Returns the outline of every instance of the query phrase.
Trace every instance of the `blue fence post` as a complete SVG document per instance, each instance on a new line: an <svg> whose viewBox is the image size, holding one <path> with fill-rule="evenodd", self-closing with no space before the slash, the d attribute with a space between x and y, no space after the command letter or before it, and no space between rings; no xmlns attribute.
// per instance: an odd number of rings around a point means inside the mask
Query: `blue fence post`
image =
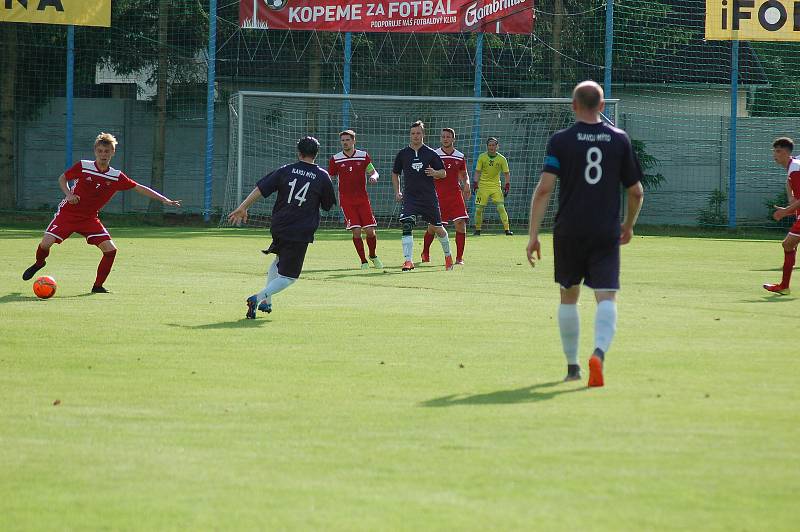
<svg viewBox="0 0 800 532"><path fill-rule="evenodd" d="M614 4L613 0L607 0L606 9L605 47L605 59L604 82L604 88L605 98L612 98L612 83L613 61L613 32Z"/></svg>
<svg viewBox="0 0 800 532"><path fill-rule="evenodd" d="M736 193L737 171L737 133L739 66L739 40L732 40L731 65L731 107L729 145L730 166L729 171L729 192L728 215L728 228L736 228Z"/></svg>
<svg viewBox="0 0 800 532"><path fill-rule="evenodd" d="M215 71L216 51L217 15L217 0L209 0L209 29L208 52L207 89L207 117L206 140L205 175L203 218L204 222L209 222L211 217L213 186L214 127L215 115Z"/></svg>
<svg viewBox="0 0 800 532"><path fill-rule="evenodd" d="M348 96L351 92L351 73L352 51L352 35L350 32L346 32L344 36L344 58L343 81L343 93ZM343 129L349 129L350 125L350 110L351 104L348 99L344 99L342 105L342 123Z"/></svg>
<svg viewBox="0 0 800 532"><path fill-rule="evenodd" d="M478 33L476 42L475 59L474 90L474 97L480 98L482 91L482 64L484 33ZM481 141L481 104L477 101L474 105L473 127L472 144L473 142L472 165L473 174L480 151ZM470 208L473 221L475 216L475 197L474 192L470 202ZM470 178L475 179L474 175Z"/></svg>
<svg viewBox="0 0 800 532"><path fill-rule="evenodd" d="M67 43L66 66L66 112L65 135L65 164L64 168L68 168L72 165L73 159L73 125L74 103L74 56L75 28L72 24L67 27Z"/></svg>

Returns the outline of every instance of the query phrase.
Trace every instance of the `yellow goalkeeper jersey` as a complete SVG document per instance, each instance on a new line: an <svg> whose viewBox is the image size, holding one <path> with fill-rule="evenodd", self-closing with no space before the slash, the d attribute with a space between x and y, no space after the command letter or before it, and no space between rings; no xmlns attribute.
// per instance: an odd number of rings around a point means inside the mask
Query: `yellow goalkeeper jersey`
<svg viewBox="0 0 800 532"><path fill-rule="evenodd" d="M507 160L499 151L494 157L490 156L487 152L482 152L478 158L476 166L476 171L480 171L479 188L500 190L501 186L501 181L500 179L501 173L509 172L509 168Z"/></svg>

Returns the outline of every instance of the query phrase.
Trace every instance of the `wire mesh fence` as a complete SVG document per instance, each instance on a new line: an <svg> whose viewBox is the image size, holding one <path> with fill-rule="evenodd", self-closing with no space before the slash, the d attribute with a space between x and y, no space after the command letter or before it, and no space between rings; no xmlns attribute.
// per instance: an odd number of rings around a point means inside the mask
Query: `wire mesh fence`
<svg viewBox="0 0 800 532"><path fill-rule="evenodd" d="M566 98L576 81L594 79L602 82L610 73L611 96L619 99L619 125L628 130L647 164L648 198L641 219L643 223L771 226L767 204L781 194L786 172L771 161L771 141L775 136L794 136L800 127L800 44L791 42L739 43L734 62L731 42L704 40L704 0L537 0L532 34L338 33L240 28L238 0L219 0L214 14L209 1L119 0L113 3L111 28L74 27L74 98L67 98L68 30L63 25L0 23L0 209L52 209L61 200L56 181L69 159L91 158L92 139L100 131L111 131L121 140L114 164L133 178L184 200L187 213L212 213L215 221L229 207L225 204L231 154L228 98L243 90L315 94L355 94L433 97ZM522 206L538 179L538 151L530 148L506 149ZM283 132L295 124L277 122L273 131L248 139L266 153L282 145L291 149L296 139ZM303 124L323 142L334 143L329 133L344 125L357 126L356 114L367 117L373 110L353 101L353 123L324 125L323 120ZM155 208L140 198L120 195L107 208L116 212L146 212ZM207 170L209 61L214 65L211 139L214 151ZM379 146L402 146L406 132L381 132ZM455 122L469 132L472 110L466 108ZM422 118L429 106L412 103L405 110ZM383 124L378 116L362 126L368 132ZM216 21L215 46L209 51L209 28ZM74 116L71 136L65 130L65 115ZM738 83L731 85L732 70L738 69ZM732 124L731 101L739 108ZM474 149L471 135L459 138Z"/></svg>

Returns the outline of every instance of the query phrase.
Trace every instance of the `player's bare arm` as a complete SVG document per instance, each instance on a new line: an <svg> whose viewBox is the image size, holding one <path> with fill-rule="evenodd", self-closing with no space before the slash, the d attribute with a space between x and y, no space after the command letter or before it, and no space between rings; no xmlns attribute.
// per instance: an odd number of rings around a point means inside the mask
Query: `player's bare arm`
<svg viewBox="0 0 800 532"><path fill-rule="evenodd" d="M262 198L263 196L259 188L255 187L247 197L237 208L228 215L228 222L233 225L241 225L241 223L246 223L248 218L248 213L247 211L250 206L258 200Z"/></svg>
<svg viewBox="0 0 800 532"><path fill-rule="evenodd" d="M63 172L58 178L59 186L64 193L66 201L71 204L76 204L80 202L80 197L71 191L68 185L68 180Z"/></svg>
<svg viewBox="0 0 800 532"><path fill-rule="evenodd" d="M526 249L528 260L532 267L535 267L535 261L541 259L541 246L538 235L540 226L543 219L553 191L555 187L557 175L547 172L543 172L531 200L529 223L529 242Z"/></svg>
<svg viewBox="0 0 800 532"><path fill-rule="evenodd" d="M641 182L638 182L627 189L627 196L626 213L621 227L620 244L623 245L627 244L631 241L633 234L633 228L637 220L642 207L644 194Z"/></svg>
<svg viewBox="0 0 800 532"><path fill-rule="evenodd" d="M791 202L788 206L784 207L778 206L776 205L774 206L776 210L773 214L773 218L778 221L787 216L794 214L800 207L800 199Z"/></svg>
<svg viewBox="0 0 800 532"><path fill-rule="evenodd" d="M472 193L469 174L466 170L462 170L459 174L459 180L462 191L462 194L465 201L471 197Z"/></svg>
<svg viewBox="0 0 800 532"><path fill-rule="evenodd" d="M426 175L435 179L444 179L446 176L446 170L443 169L439 170L435 170L429 165L425 170Z"/></svg>
<svg viewBox="0 0 800 532"><path fill-rule="evenodd" d="M391 177L394 190L395 194L396 201L402 201L403 197L400 187L400 175L392 172Z"/></svg>
<svg viewBox="0 0 800 532"><path fill-rule="evenodd" d="M177 207L181 207L181 200L172 200L150 188L146 186L139 184L133 189L140 194L155 200L159 201L165 205Z"/></svg>
<svg viewBox="0 0 800 532"><path fill-rule="evenodd" d="M368 184L376 184L379 178L379 174L371 162L369 164L366 168L366 174L368 178Z"/></svg>

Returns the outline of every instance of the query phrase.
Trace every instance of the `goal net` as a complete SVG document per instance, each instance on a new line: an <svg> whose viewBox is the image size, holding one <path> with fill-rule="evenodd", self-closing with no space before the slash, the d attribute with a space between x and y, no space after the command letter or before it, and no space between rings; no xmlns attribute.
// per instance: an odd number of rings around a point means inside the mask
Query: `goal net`
<svg viewBox="0 0 800 532"><path fill-rule="evenodd" d="M313 135L322 146L316 163L326 169L331 156L341 150L338 132L352 128L357 134L356 147L368 151L380 176L379 183L367 187L375 216L381 227L397 226L399 211L391 182L391 170L396 152L408 145L410 124L419 119L426 124L426 144L433 148L438 147L441 129L448 126L456 131L456 147L466 155L468 172L473 176L477 155L486 150L486 140L490 135L499 139L499 151L508 159L511 177L511 189L505 203L513 226L527 225L530 199L540 174L547 140L555 131L569 126L574 121L570 98L512 98L416 97L373 95L348 95L260 92L238 92L229 100L230 128L227 183L222 224L226 224L226 217L252 190L257 180L276 168L297 160L296 141L304 135ZM253 205L249 211L248 225L255 227L268 226L275 195ZM495 207L489 204L485 212L483 229L489 231L500 226ZM323 224L330 227L342 226L341 210L335 208L323 215ZM609 100L606 105L606 116L616 124L617 100ZM551 225L555 211L552 200L544 224ZM470 213L474 213L474 196L467 202Z"/></svg>

